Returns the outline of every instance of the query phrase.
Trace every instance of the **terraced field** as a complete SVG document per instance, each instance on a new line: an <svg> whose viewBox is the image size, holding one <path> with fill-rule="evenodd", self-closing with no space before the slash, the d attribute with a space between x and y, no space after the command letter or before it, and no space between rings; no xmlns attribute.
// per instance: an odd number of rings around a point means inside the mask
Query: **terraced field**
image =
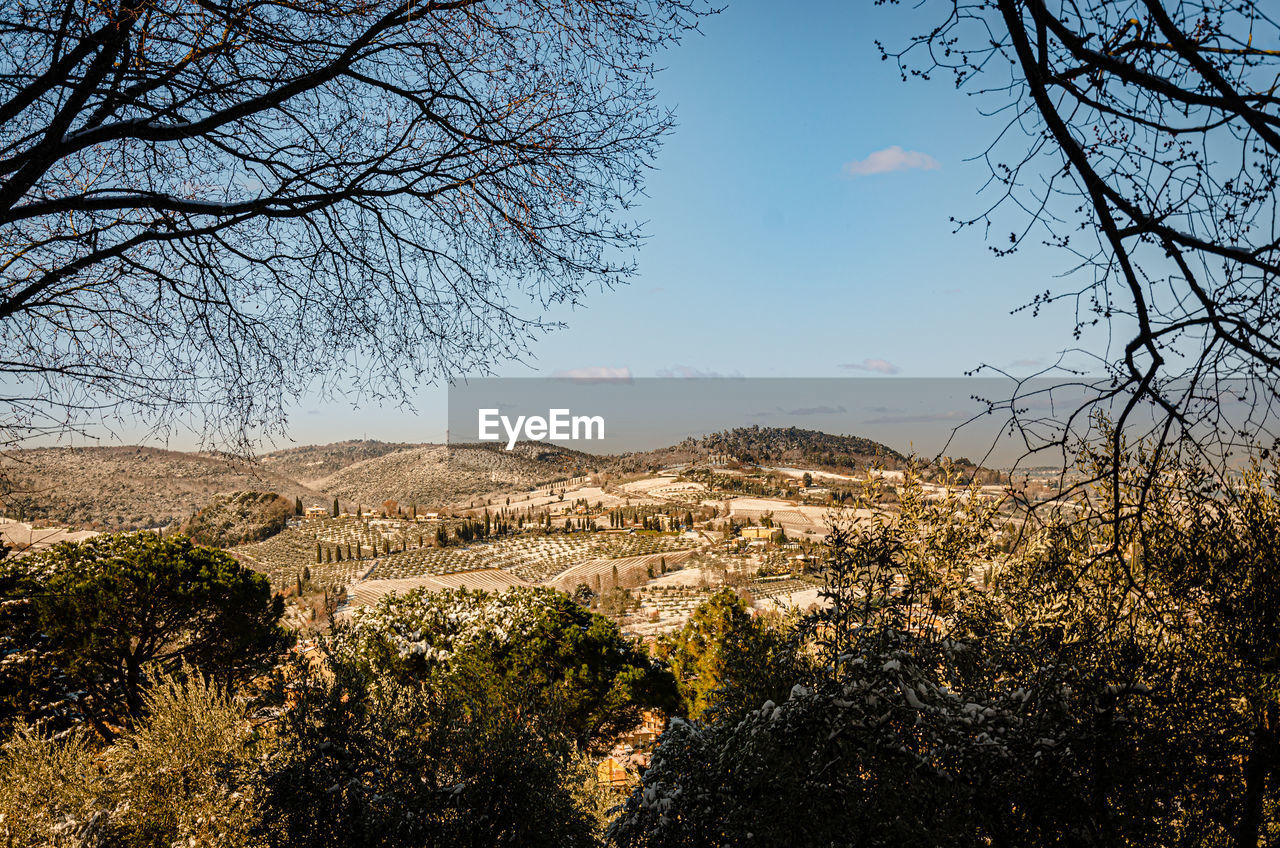
<svg viewBox="0 0 1280 848"><path fill-rule="evenodd" d="M785 578L763 578L750 581L743 588L758 600L777 598L784 599L793 594L807 591L819 587L817 582L800 578L783 577Z"/></svg>
<svg viewBox="0 0 1280 848"><path fill-rule="evenodd" d="M352 560L330 563L316 563L316 536L299 528L288 528L266 541L237 547L228 551L246 565L267 575L273 587L278 590L287 587L308 567L312 581L321 586L336 589L347 585L360 573L369 568L370 563Z"/></svg>
<svg viewBox="0 0 1280 848"><path fill-rule="evenodd" d="M623 631L629 635L642 637L651 637L681 628L695 608L710 597L714 590L708 587L676 586L648 586L632 591L632 595L640 607L630 614L622 626Z"/></svg>
<svg viewBox="0 0 1280 848"><path fill-rule="evenodd" d="M656 566L659 557L693 549L701 543L697 540L667 535L612 533L528 533L461 547L437 547L430 545L431 530L406 523L381 529L358 521L325 519L305 522L299 527L291 528L266 541L232 549L248 565L267 574L276 588L288 586L305 567L310 568L313 580L322 585L347 585L359 573L369 580L417 578L488 569L502 569L529 583L544 583L580 563L597 562L596 568L612 569L612 565L599 565L603 561L652 557ZM316 544L341 547L345 554L343 563L316 563ZM389 540L394 553L373 555L374 543L381 552ZM346 559L347 544L364 556ZM419 548L419 532L428 544ZM643 561L639 567L646 568L649 561Z"/></svg>
<svg viewBox="0 0 1280 848"><path fill-rule="evenodd" d="M616 559L659 554L692 548L698 542L677 537L635 534L594 533L555 534L526 534L463 547L413 549L381 558L371 578L380 579L442 574L486 568L502 568L531 583L546 582L580 562L601 559Z"/></svg>
<svg viewBox="0 0 1280 848"><path fill-rule="evenodd" d="M696 553L692 550L680 550L671 552L655 553L623 558L594 558L574 565L556 575L551 581L557 588L571 590L579 584L591 585L596 577L611 578L616 567L620 586L638 586L650 580L650 573L658 575L664 562L668 570L679 568Z"/></svg>

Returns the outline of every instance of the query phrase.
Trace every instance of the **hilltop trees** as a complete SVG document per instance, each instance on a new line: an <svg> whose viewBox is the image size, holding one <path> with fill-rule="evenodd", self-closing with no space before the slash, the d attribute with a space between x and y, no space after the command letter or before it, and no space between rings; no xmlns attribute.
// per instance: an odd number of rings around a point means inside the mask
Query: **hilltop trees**
<svg viewBox="0 0 1280 848"><path fill-rule="evenodd" d="M186 662L225 682L235 682L265 667L283 647L284 635L276 625L283 612L283 600L272 596L266 577L242 566L226 553L195 545L184 536L161 537L146 533L101 536L79 543L64 543L40 555L4 562L0 580L4 598L6 648L12 652L3 672L5 722L46 718L68 721L87 719L104 738L111 739L145 712L145 686L162 672Z"/></svg>
<svg viewBox="0 0 1280 848"><path fill-rule="evenodd" d="M284 528L289 517L300 505L300 499L292 505L279 494L249 491L217 496L183 525L182 532L200 544L224 548L268 538Z"/></svg>
<svg viewBox="0 0 1280 848"><path fill-rule="evenodd" d="M35 0L0 11L0 327L6 387L3 426L10 439L56 429L100 404L164 421L169 411L194 411L209 435L243 448L255 428L282 426L284 404L321 374L357 393L403 398L406 388L522 354L531 339L552 327L533 312L627 278L640 234L627 209L673 118L653 102L654 55L695 25L706 6L693 0L560 4L499 0L280 3Z"/></svg>

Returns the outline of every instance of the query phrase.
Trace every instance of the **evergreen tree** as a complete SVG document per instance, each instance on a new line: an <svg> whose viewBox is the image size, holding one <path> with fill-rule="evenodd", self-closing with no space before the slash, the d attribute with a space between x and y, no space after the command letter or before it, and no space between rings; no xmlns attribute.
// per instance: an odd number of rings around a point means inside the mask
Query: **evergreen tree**
<svg viewBox="0 0 1280 848"><path fill-rule="evenodd" d="M65 721L69 710L81 720L88 720L103 738L111 741L122 727L129 727L145 710L145 688L166 668L190 664L228 684L259 673L283 644L283 634L276 625L283 612L283 599L273 594L265 576L241 565L226 552L193 544L187 536L176 534L162 539L149 531L130 534L104 534L79 543L64 543L38 555L6 560L0 570L0 634L7 659L0 667L0 725L44 720L47 697L69 686L55 712Z"/></svg>

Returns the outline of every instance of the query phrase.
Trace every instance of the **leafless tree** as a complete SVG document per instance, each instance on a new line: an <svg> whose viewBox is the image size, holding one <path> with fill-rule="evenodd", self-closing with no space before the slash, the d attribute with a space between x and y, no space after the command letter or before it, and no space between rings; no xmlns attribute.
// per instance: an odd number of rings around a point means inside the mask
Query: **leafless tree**
<svg viewBox="0 0 1280 848"><path fill-rule="evenodd" d="M1075 305L1077 346L1064 339L1065 358L1043 375L1052 382L1024 382L1007 408L1030 448L1064 447L1088 432L1098 407L1108 408L1116 442L1140 432L1161 449L1176 445L1220 463L1230 451L1273 439L1275 405L1280 387L1280 223L1277 196L1280 158L1280 29L1264 4L1221 0L939 0L923 4L934 26L905 45L880 46L885 59L896 61L904 77L947 75L958 88L975 94L998 126L986 155L995 202L958 226L986 227L1001 255L1041 240L1070 256L1070 273L1029 294L1028 310L1065 300ZM1067 389L1078 399L1057 416L1047 414L1049 394ZM1093 356L1097 367L1067 369L1065 362ZM1093 345L1095 325L1106 337L1105 345Z"/></svg>
<svg viewBox="0 0 1280 848"><path fill-rule="evenodd" d="M528 343L552 326L542 310L628 277L641 233L630 209L672 116L654 100L654 60L709 11L700 0L451 0L22 0L0 6L0 426L8 444L103 416L135 415L162 428L189 421L213 444L246 448L260 435L281 432L289 400L310 389L398 399L420 382L444 379L526 353Z"/></svg>

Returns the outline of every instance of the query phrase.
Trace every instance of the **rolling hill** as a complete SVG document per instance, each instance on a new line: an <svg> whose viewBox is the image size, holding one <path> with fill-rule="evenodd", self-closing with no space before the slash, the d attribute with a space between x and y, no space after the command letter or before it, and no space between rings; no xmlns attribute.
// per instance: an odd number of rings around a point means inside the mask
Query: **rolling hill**
<svg viewBox="0 0 1280 848"><path fill-rule="evenodd" d="M76 529L121 530L165 526L186 520L206 506L216 494L243 491L277 492L291 501L301 496L306 506L327 504L325 494L259 465L219 455L179 452L147 447L41 448L16 451L0 456L0 502L8 516Z"/></svg>
<svg viewBox="0 0 1280 848"><path fill-rule="evenodd" d="M147 447L36 448L0 454L0 513L15 518L78 530L124 530L181 524L216 502L217 496L246 492L277 493L292 503L300 497L305 506L330 506L336 496L344 508L373 507L389 499L425 507L457 506L482 495L526 489L595 470L629 472L728 455L751 464L796 466L845 472L876 463L889 468L899 467L906 459L894 449L867 439L793 428L749 427L692 438L663 449L614 457L596 456L542 443L520 443L510 453L497 445L461 446L354 441L292 448L265 455L255 462L219 455L173 451Z"/></svg>
<svg viewBox="0 0 1280 848"><path fill-rule="evenodd" d="M534 485L570 477L599 462L599 458L547 445L520 443L510 453L496 446L471 447L428 445L402 450L350 465L314 484L325 492L354 503L372 505L389 498L404 504L441 505L460 502L482 494L528 488Z"/></svg>
<svg viewBox="0 0 1280 848"><path fill-rule="evenodd" d="M265 454L259 459L263 468L305 484L310 484L330 476L352 465L400 451L426 447L422 444L406 443L391 443L372 440L350 440L324 445L310 445L284 449Z"/></svg>

